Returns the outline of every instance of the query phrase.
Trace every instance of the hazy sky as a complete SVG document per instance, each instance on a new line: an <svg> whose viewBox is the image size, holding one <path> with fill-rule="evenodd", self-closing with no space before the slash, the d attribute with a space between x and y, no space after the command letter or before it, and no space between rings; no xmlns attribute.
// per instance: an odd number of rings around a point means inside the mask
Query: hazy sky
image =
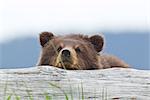
<svg viewBox="0 0 150 100"><path fill-rule="evenodd" d="M30 35L36 35L40 32L42 31L63 32L63 33L68 32L84 32L82 33L97 31L97 32L106 30L113 31L131 30L134 31L134 30L139 31L145 31L150 30L150 0L0 0L0 42L2 42L6 40L12 39L19 36Z"/></svg>
<svg viewBox="0 0 150 100"><path fill-rule="evenodd" d="M22 66L32 65L36 63L35 61L38 57L40 49L38 40L38 36L40 32L45 31L50 31L59 34L76 32L74 33L81 33L88 34L100 32L104 32L107 40L107 45L106 52L114 54L122 58L130 64L142 70L141 66L146 69L149 65L149 59L150 55L149 51L150 47L149 45L150 41L149 39L150 33L150 0L0 0L0 67L3 59L3 66L12 65L17 66ZM126 33L129 35L118 35L114 36L113 33ZM33 36L36 40L25 39L29 36ZM19 59L21 55L22 59ZM18 60L21 64L19 65Z"/></svg>

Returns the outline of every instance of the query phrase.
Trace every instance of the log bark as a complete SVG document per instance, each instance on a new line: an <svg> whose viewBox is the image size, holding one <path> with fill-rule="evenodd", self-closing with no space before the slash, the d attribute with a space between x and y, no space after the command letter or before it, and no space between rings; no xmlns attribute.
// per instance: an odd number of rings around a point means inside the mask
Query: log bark
<svg viewBox="0 0 150 100"><path fill-rule="evenodd" d="M53 67L49 66L39 66L37 67L28 68L16 69L0 69L0 100L5 100L10 96L11 96L11 100L16 100L14 97L19 96L21 100L30 100L30 98L33 98L33 100L45 100L46 96L50 96L53 100L66 100L67 96L70 100L82 100L83 97L84 99L85 100L150 100L150 70L140 70L128 68L114 68L98 70L66 70Z"/></svg>

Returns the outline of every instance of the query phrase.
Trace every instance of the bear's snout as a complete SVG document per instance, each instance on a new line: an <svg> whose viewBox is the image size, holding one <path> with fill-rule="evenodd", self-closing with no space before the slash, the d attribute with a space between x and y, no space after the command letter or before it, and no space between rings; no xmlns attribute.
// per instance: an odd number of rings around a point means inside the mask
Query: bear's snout
<svg viewBox="0 0 150 100"><path fill-rule="evenodd" d="M68 50L63 50L62 53L62 57L70 57L70 51Z"/></svg>
<svg viewBox="0 0 150 100"><path fill-rule="evenodd" d="M61 58L63 62L70 62L71 58L71 52L68 50L63 50L61 53Z"/></svg>

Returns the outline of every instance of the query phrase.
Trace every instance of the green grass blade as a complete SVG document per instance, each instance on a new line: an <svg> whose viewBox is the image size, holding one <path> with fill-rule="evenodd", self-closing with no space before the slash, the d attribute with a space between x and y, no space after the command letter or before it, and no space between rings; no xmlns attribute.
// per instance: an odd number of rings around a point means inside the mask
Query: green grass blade
<svg viewBox="0 0 150 100"><path fill-rule="evenodd" d="M59 86L49 82L49 85L55 87L55 88L59 88L60 90L60 87Z"/></svg>
<svg viewBox="0 0 150 100"><path fill-rule="evenodd" d="M78 90L79 96L79 100L81 99L80 96L81 96L80 93L80 88L78 84Z"/></svg>
<svg viewBox="0 0 150 100"><path fill-rule="evenodd" d="M69 100L68 96L65 94L66 100Z"/></svg>
<svg viewBox="0 0 150 100"><path fill-rule="evenodd" d="M73 97L72 88L70 84L70 90L71 100L73 100Z"/></svg>
<svg viewBox="0 0 150 100"><path fill-rule="evenodd" d="M104 100L105 96L104 98L104 88L103 86L102 93L102 100Z"/></svg>
<svg viewBox="0 0 150 100"><path fill-rule="evenodd" d="M81 81L81 88L82 92L81 90L82 95L81 93L82 97L82 100L84 100L84 96L83 85Z"/></svg>
<svg viewBox="0 0 150 100"><path fill-rule="evenodd" d="M12 94L8 96L7 99L7 100L11 100Z"/></svg>
<svg viewBox="0 0 150 100"><path fill-rule="evenodd" d="M45 100L52 100L52 96L49 96L48 93L45 93Z"/></svg>
<svg viewBox="0 0 150 100"><path fill-rule="evenodd" d="M65 94L65 91L61 89L62 88L52 83L49 83L49 85L54 87L60 90L65 96L65 100L69 100L69 98L67 94L66 92Z"/></svg>
<svg viewBox="0 0 150 100"><path fill-rule="evenodd" d="M15 95L15 100L21 100L20 97L21 96L19 96L15 93L16 92L12 90L13 92L14 97Z"/></svg>
<svg viewBox="0 0 150 100"><path fill-rule="evenodd" d="M107 100L107 87L105 90L105 100Z"/></svg>
<svg viewBox="0 0 150 100"><path fill-rule="evenodd" d="M48 96L47 94L46 99L47 100L52 100L51 96Z"/></svg>
<svg viewBox="0 0 150 100"><path fill-rule="evenodd" d="M17 100L22 100L19 98L21 97L16 95L15 98Z"/></svg>
<svg viewBox="0 0 150 100"><path fill-rule="evenodd" d="M27 93L29 97L29 100L33 100L33 97L29 90L26 90Z"/></svg>
<svg viewBox="0 0 150 100"><path fill-rule="evenodd" d="M7 78L4 89L4 100L7 100L5 99L7 90L8 80L8 75Z"/></svg>
<svg viewBox="0 0 150 100"><path fill-rule="evenodd" d="M27 89L26 90L27 93L29 97L29 100L33 100L33 96L32 95L28 89L28 87L25 81L22 80L22 81Z"/></svg>

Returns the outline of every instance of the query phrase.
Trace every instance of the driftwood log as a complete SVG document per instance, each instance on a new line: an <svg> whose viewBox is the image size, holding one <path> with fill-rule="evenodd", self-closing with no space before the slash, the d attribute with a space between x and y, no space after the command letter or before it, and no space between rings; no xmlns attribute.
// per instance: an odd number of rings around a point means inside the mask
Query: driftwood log
<svg viewBox="0 0 150 100"><path fill-rule="evenodd" d="M49 66L41 66L37 67L18 69L0 69L0 100L7 100L8 96L12 98L9 100L16 100L16 97L18 97L22 100L47 100L48 97L52 99L53 100L67 100L67 98L70 100L150 100L150 70L142 70L123 68L115 68L99 70L64 70Z"/></svg>

